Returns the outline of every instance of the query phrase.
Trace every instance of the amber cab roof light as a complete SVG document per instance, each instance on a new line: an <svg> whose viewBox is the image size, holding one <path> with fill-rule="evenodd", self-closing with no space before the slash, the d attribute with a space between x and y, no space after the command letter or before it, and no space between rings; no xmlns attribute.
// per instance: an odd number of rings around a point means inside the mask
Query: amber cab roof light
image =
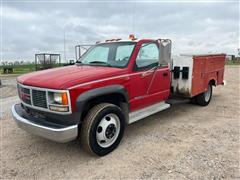
<svg viewBox="0 0 240 180"><path fill-rule="evenodd" d="M134 34L130 34L129 37L129 39L133 41L133 40L137 40L137 38L135 38Z"/></svg>

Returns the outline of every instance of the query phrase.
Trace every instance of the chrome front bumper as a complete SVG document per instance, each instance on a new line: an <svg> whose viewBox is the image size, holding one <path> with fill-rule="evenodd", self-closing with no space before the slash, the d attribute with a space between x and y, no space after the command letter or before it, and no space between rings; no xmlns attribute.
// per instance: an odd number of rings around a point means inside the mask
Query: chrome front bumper
<svg viewBox="0 0 240 180"><path fill-rule="evenodd" d="M64 142L68 142L77 138L78 134L78 125L64 126L57 126L49 125L48 127L47 123L41 123L37 121L34 121L29 118L25 118L21 116L23 116L20 111L16 109L18 108L19 109L20 104L14 104L12 107L11 112L12 110L12 115L18 126L20 128L28 132L45 138L54 141L64 143Z"/></svg>

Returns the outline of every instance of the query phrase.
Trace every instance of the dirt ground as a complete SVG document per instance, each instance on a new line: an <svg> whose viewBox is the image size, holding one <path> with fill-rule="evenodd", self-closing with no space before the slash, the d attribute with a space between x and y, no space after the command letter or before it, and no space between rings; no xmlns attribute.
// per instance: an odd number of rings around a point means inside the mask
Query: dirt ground
<svg viewBox="0 0 240 180"><path fill-rule="evenodd" d="M173 106L169 109L144 119L129 126L127 126L123 140L115 151L104 157L95 157L88 154L82 150L78 141L74 141L66 144L60 144L29 134L18 128L12 119L10 113L11 104L17 101L14 77L2 77L3 81L10 82L7 87L1 88L1 118L0 122L1 134L1 174L0 179L92 179L150 179L154 178L167 179L240 179L240 173L239 161L240 157L239 124L240 97L240 87L239 76L240 66L227 66L225 74L226 86L220 86L214 89L212 100L208 107L202 107L191 104L185 104Z"/></svg>

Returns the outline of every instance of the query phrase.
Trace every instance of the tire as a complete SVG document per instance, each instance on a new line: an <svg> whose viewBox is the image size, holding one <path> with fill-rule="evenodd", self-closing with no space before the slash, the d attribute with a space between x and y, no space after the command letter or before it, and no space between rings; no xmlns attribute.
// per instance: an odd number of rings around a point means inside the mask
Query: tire
<svg viewBox="0 0 240 180"><path fill-rule="evenodd" d="M204 92L200 94L196 97L196 101L198 105L205 106L206 106L210 103L212 96L212 84L210 83L209 82L207 91Z"/></svg>
<svg viewBox="0 0 240 180"><path fill-rule="evenodd" d="M191 99L190 97L190 102L188 103L192 104L196 104L197 102L196 101L196 97L192 97Z"/></svg>
<svg viewBox="0 0 240 180"><path fill-rule="evenodd" d="M82 123L81 131L80 136L80 140L84 150L90 153L95 155L102 156L106 155L114 150L119 144L123 136L125 127L125 117L123 113L119 107L115 105L107 103L102 103L93 107L88 113L84 119Z"/></svg>

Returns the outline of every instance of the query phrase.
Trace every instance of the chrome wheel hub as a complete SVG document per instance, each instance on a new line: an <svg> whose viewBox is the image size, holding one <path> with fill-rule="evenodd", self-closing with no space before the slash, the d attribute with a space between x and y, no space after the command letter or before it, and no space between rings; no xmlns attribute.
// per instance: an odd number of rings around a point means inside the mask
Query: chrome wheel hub
<svg viewBox="0 0 240 180"><path fill-rule="evenodd" d="M114 135L116 131L116 127L115 124L111 124L107 126L109 127L106 128L105 136L109 139L111 139Z"/></svg>
<svg viewBox="0 0 240 180"><path fill-rule="evenodd" d="M211 88L209 84L207 91L204 93L205 100L207 103L210 99L211 95Z"/></svg>
<svg viewBox="0 0 240 180"><path fill-rule="evenodd" d="M104 116L98 125L96 132L96 138L98 145L104 148L106 148L112 145L116 140L119 134L120 130L120 121L117 115L115 114L109 114L105 116Z"/></svg>

